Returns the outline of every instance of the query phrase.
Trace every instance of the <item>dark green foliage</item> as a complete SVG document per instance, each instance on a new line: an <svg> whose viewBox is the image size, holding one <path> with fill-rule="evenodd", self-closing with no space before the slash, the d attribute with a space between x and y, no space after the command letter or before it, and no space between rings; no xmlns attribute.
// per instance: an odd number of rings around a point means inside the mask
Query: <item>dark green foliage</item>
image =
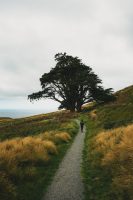
<svg viewBox="0 0 133 200"><path fill-rule="evenodd" d="M0 199L3 200L10 200L8 199L13 200L17 200L16 195L15 187L10 181L6 175L5 173L0 171Z"/></svg>
<svg viewBox="0 0 133 200"><path fill-rule="evenodd" d="M120 120L113 121L109 121L105 122L103 126L105 130L106 129L110 129L115 128L122 126L125 126L131 123L133 123L133 120L131 119L127 119L123 120L119 121Z"/></svg>
<svg viewBox="0 0 133 200"><path fill-rule="evenodd" d="M113 104L99 107L97 110L98 118L98 124L104 128L107 129L115 128L120 126L124 126L129 124L133 122L133 104L119 104L115 103L117 104Z"/></svg>
<svg viewBox="0 0 133 200"><path fill-rule="evenodd" d="M41 98L48 98L56 101L60 103L59 109L60 107L60 109L64 108L71 111L81 111L81 106L86 103L94 101L99 102L106 102L114 100L114 98L112 94L112 89L102 89L104 88L98 84L102 83L98 76L94 73L90 67L83 64L81 60L77 57L73 57L66 54L66 52L65 54L60 53L55 55L55 60L57 63L55 67L51 69L52 70L48 73L43 74L40 80L42 88L42 91L37 92L30 95L27 97L31 100L38 100Z"/></svg>
<svg viewBox="0 0 133 200"><path fill-rule="evenodd" d="M91 89L93 96L94 100L97 102L102 103L106 103L111 101L115 101L116 99L116 97L112 95L113 91L112 88L104 89L100 86L96 87L98 88L93 88Z"/></svg>

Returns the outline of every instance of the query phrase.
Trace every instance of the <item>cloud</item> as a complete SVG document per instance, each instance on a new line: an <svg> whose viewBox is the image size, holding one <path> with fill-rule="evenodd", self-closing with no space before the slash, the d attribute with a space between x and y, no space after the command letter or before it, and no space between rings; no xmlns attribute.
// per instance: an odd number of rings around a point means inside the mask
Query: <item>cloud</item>
<svg viewBox="0 0 133 200"><path fill-rule="evenodd" d="M54 55L59 52L66 52L71 55L80 57L84 63L92 67L94 70L100 77L106 87L112 87L117 90L132 84L132 79L131 74L133 74L133 59L132 61L133 53L133 29L132 22L133 16L132 12L133 2L130 0L100 0L92 0L88 1L72 0L64 1L58 0L54 1L50 0L22 0L6 0L4 1L0 0L0 28L1 26L0 36L0 99L4 98L8 99L12 98L19 99L20 97L24 99L31 93L40 90L40 86L39 79L43 73L48 72L50 68L55 66ZM24 105L30 105L25 102ZM1 103L2 106L6 104ZM41 108L42 103L40 103Z"/></svg>

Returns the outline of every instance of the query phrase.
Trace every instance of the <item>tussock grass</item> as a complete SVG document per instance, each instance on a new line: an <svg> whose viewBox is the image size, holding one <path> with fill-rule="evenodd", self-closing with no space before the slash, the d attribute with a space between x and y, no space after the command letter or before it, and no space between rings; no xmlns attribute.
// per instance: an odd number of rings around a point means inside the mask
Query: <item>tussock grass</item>
<svg viewBox="0 0 133 200"><path fill-rule="evenodd" d="M85 119L87 127L87 132L85 141L83 169L85 182L86 192L86 200L113 200L111 199L119 200L133 200L133 194L132 190L133 184L133 136L133 85L122 90L115 93L117 100L111 103L99 105L88 105L83 111L87 113L83 115ZM97 117L92 115L96 113Z"/></svg>
<svg viewBox="0 0 133 200"><path fill-rule="evenodd" d="M15 188L16 183L18 183L22 181L32 181L37 175L37 167L39 166L43 166L48 165L50 160L52 159L51 155L58 155L58 151L57 146L54 142L41 137L41 135L40 135L32 137L32 136L22 138L18 138L1 142L0 143L0 170L2 174L2 176L0 176L0 190L2 194L6 192L13 196L15 198ZM7 199L5 198L7 197L2 197L3 200ZM7 185L5 189L5 184ZM6 177L3 175L6 174Z"/></svg>
<svg viewBox="0 0 133 200"><path fill-rule="evenodd" d="M55 144L51 141L46 141L39 137L26 137L22 139L19 138L6 141L0 143L0 166L4 165L4 168L8 170L9 168L9 174L11 171L13 167L13 170L16 166L16 168L22 165L24 164L22 163L28 162L35 165L39 162L41 161L45 163L47 163L48 162L50 158L49 153L56 154L57 152L57 148Z"/></svg>
<svg viewBox="0 0 133 200"><path fill-rule="evenodd" d="M92 139L91 154L89 155L91 155L93 159L91 164L96 168L100 168L105 171L105 172L110 174L111 179L109 187L110 187L110 193L107 199L111 199L113 195L116 199L124 200L122 199L127 199L132 200L133 198L133 190L132 192L133 184L133 132L133 125L129 125L126 127L122 127L108 131L104 131L100 133ZM100 180L100 175L98 176L99 180ZM99 155L98 157L96 156Z"/></svg>
<svg viewBox="0 0 133 200"><path fill-rule="evenodd" d="M57 112L43 115L39 115L31 117L19 119L9 120L1 120L0 127L0 187L0 199L5 200L9 199L14 200L30 200L34 199L38 200L42 198L43 192L47 186L55 172L56 169L66 150L70 146L66 143L72 144L70 142L72 138L77 132L78 127L76 123L70 119L75 116L72 116L67 112Z"/></svg>
<svg viewBox="0 0 133 200"><path fill-rule="evenodd" d="M9 140L2 142L0 142L0 170L2 174L0 177L0 187L1 195L4 195L4 193L8 193L9 194L15 198L15 192L16 186L15 188L16 183L18 183L22 181L29 181L33 180L36 176L37 175L37 171L36 167L41 164L42 165L46 165L49 161L51 158L50 154L57 154L57 148L55 144L51 141L46 141L42 139L39 137L27 137L23 138L20 138ZM9 199L3 196L2 198L3 200L7 199ZM4 186L6 183L6 187ZM4 175L3 174L6 174L6 176Z"/></svg>
<svg viewBox="0 0 133 200"><path fill-rule="evenodd" d="M58 153L56 145L51 141L45 141L44 143L44 147L47 151L48 153L53 154L57 154Z"/></svg>
<svg viewBox="0 0 133 200"><path fill-rule="evenodd" d="M60 131L51 131L49 132L45 132L41 134L40 135L41 138L46 140L50 140L57 144L64 142L68 142L72 139L69 133L68 132Z"/></svg>
<svg viewBox="0 0 133 200"><path fill-rule="evenodd" d="M71 136L67 133L66 132L62 132L60 133L56 133L55 135L55 139L60 140L64 142L69 142L71 140Z"/></svg>

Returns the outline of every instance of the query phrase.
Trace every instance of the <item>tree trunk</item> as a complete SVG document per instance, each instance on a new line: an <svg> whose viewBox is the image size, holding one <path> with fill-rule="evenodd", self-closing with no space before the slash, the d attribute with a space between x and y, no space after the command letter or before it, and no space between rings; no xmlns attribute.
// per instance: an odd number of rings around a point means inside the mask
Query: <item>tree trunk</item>
<svg viewBox="0 0 133 200"><path fill-rule="evenodd" d="M81 107L77 109L77 112L81 112L82 111Z"/></svg>
<svg viewBox="0 0 133 200"><path fill-rule="evenodd" d="M81 110L82 104L80 102L77 106L77 112L81 112L82 108Z"/></svg>
<svg viewBox="0 0 133 200"><path fill-rule="evenodd" d="M70 112L75 112L75 108L69 108Z"/></svg>

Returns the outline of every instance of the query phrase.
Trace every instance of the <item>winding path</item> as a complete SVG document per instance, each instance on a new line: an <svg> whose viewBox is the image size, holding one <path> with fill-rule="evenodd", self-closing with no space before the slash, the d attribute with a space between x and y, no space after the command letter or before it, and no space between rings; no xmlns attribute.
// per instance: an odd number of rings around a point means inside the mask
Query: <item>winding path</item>
<svg viewBox="0 0 133 200"><path fill-rule="evenodd" d="M85 132L85 130L82 134L80 130L72 145L68 151L67 152L59 167L51 185L49 186L47 191L46 194L42 200L83 200L84 198L84 191L82 179L81 174L82 153L82 151L84 142Z"/></svg>

